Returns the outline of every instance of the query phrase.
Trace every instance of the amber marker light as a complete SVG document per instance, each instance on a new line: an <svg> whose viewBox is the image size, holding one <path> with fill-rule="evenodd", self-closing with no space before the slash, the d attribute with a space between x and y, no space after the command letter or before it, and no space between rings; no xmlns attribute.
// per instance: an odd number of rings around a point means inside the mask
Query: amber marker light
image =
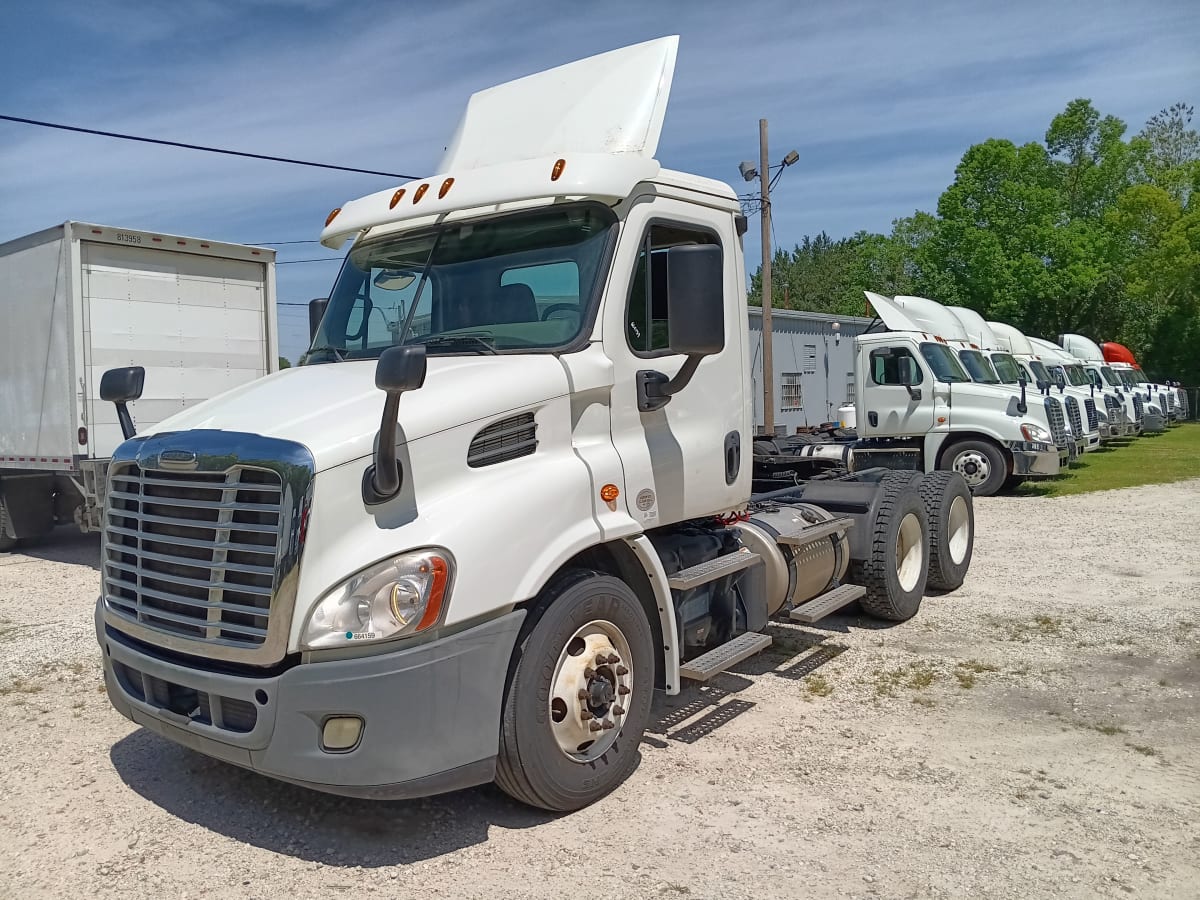
<svg viewBox="0 0 1200 900"><path fill-rule="evenodd" d="M553 164L551 175L551 180L556 181L560 178L565 168L565 159L560 158Z"/></svg>
<svg viewBox="0 0 1200 900"><path fill-rule="evenodd" d="M429 186L428 183L423 183L415 191L412 202L415 204L419 202L428 190Z"/></svg>
<svg viewBox="0 0 1200 900"><path fill-rule="evenodd" d="M327 227L331 224L341 211L340 207L332 210L327 217L325 221L325 226Z"/></svg>
<svg viewBox="0 0 1200 900"><path fill-rule="evenodd" d="M454 184L454 178L450 177L444 180L439 190L438 197L440 199L444 198Z"/></svg>
<svg viewBox="0 0 1200 900"><path fill-rule="evenodd" d="M404 196L406 192L406 188L399 188L393 195L389 204L389 209L394 209Z"/></svg>
<svg viewBox="0 0 1200 900"><path fill-rule="evenodd" d="M439 619L449 577L449 571L446 561L438 556L431 556L429 562L432 569L433 581L429 599L425 612L415 631L419 632L436 623Z"/></svg>
<svg viewBox="0 0 1200 900"><path fill-rule="evenodd" d="M613 503L618 497L620 492L618 487L614 484L608 483L601 488L600 495L601 499L607 503Z"/></svg>

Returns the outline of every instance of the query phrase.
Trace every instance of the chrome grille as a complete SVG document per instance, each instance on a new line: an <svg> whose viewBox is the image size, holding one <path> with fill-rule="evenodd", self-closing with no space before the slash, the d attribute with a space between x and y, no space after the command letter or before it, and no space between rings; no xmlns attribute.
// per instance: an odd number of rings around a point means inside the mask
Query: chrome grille
<svg viewBox="0 0 1200 900"><path fill-rule="evenodd" d="M1068 443L1065 430L1065 420L1062 406L1056 398L1046 397L1044 401L1044 405L1049 423L1051 434L1056 445L1060 448L1068 448Z"/></svg>
<svg viewBox="0 0 1200 900"><path fill-rule="evenodd" d="M1093 399L1088 398L1084 400L1084 404L1088 425L1088 430L1092 432L1098 430L1099 423L1096 406Z"/></svg>
<svg viewBox="0 0 1200 900"><path fill-rule="evenodd" d="M1065 402L1067 416L1074 434L1077 439L1081 439L1085 434L1082 423L1078 400L1072 396L1065 396Z"/></svg>
<svg viewBox="0 0 1200 900"><path fill-rule="evenodd" d="M1181 411L1181 418L1185 419L1189 418L1190 409L1189 406L1189 400L1186 389L1181 387L1177 389L1178 393L1179 406Z"/></svg>
<svg viewBox="0 0 1200 900"><path fill-rule="evenodd" d="M1142 398L1137 393L1133 397L1133 403L1135 414L1135 418L1136 424L1141 425L1144 419L1144 404Z"/></svg>
<svg viewBox="0 0 1200 900"><path fill-rule="evenodd" d="M481 430L472 441L469 448L467 462L469 467L478 468L533 454L536 450L538 442L536 437L537 425L533 412L527 412L492 423Z"/></svg>
<svg viewBox="0 0 1200 900"><path fill-rule="evenodd" d="M280 477L275 471L237 466L222 472L179 472L115 463L110 467L106 516L103 583L107 608L117 616L158 632L198 641L247 648L259 647L266 639L276 579L283 489Z"/></svg>

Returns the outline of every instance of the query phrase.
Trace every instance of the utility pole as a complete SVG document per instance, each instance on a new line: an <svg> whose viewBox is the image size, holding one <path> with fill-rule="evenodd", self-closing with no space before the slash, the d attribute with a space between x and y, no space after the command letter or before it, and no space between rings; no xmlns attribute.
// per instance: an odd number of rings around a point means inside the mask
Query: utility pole
<svg viewBox="0 0 1200 900"><path fill-rule="evenodd" d="M760 215L762 256L761 278L762 298L763 368L764 403L764 430L767 435L774 435L773 347L772 330L771 231L770 181L768 143L768 124L766 119L760 119L760 163L759 170L761 189L761 211Z"/></svg>

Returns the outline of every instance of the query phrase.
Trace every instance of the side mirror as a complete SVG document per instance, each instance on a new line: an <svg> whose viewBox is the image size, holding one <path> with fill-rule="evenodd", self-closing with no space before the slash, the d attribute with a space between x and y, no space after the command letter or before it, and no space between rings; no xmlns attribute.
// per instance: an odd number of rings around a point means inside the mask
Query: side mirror
<svg viewBox="0 0 1200 900"><path fill-rule="evenodd" d="M1055 373L1055 383L1061 393L1064 392L1066 384L1066 379L1064 374L1061 370Z"/></svg>
<svg viewBox="0 0 1200 900"><path fill-rule="evenodd" d="M1017 407L1017 412L1022 415L1028 412L1026 388L1028 384L1028 380L1022 372L1018 378L1018 383L1020 387L1020 398Z"/></svg>
<svg viewBox="0 0 1200 900"><path fill-rule="evenodd" d="M308 306L308 314L310 343L315 336L326 311L329 302L328 298L317 298L309 301Z"/></svg>
<svg viewBox="0 0 1200 900"><path fill-rule="evenodd" d="M135 435L135 429L127 406L128 402L138 399L142 394L144 386L145 370L142 366L111 369L103 374L100 385L100 400L115 403L123 436L127 440Z"/></svg>
<svg viewBox="0 0 1200 900"><path fill-rule="evenodd" d="M376 386L385 392L386 396L373 464L364 473L362 488L363 500L368 506L381 504L395 497L401 488L403 475L395 453L396 434L400 397L405 392L418 389L423 385L427 372L426 347L420 344L392 347L385 350L379 358L376 370Z"/></svg>
<svg viewBox="0 0 1200 900"><path fill-rule="evenodd" d="M640 370L637 374L638 402L639 412L655 411L666 405L672 396L682 390L690 381L703 358L721 352L725 345L725 304L722 249L717 245L685 245L670 248L666 255L668 324L668 343L672 352L686 355L687 359L673 379L655 370Z"/></svg>

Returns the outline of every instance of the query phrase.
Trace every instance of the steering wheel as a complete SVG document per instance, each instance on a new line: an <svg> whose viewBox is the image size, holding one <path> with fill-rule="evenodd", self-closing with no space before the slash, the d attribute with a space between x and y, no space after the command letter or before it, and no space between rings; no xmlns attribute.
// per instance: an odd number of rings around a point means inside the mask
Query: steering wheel
<svg viewBox="0 0 1200 900"><path fill-rule="evenodd" d="M565 303L557 303L549 306L543 311L540 317L540 321L547 321L553 313L561 311L568 311L577 316L581 313L577 304Z"/></svg>

